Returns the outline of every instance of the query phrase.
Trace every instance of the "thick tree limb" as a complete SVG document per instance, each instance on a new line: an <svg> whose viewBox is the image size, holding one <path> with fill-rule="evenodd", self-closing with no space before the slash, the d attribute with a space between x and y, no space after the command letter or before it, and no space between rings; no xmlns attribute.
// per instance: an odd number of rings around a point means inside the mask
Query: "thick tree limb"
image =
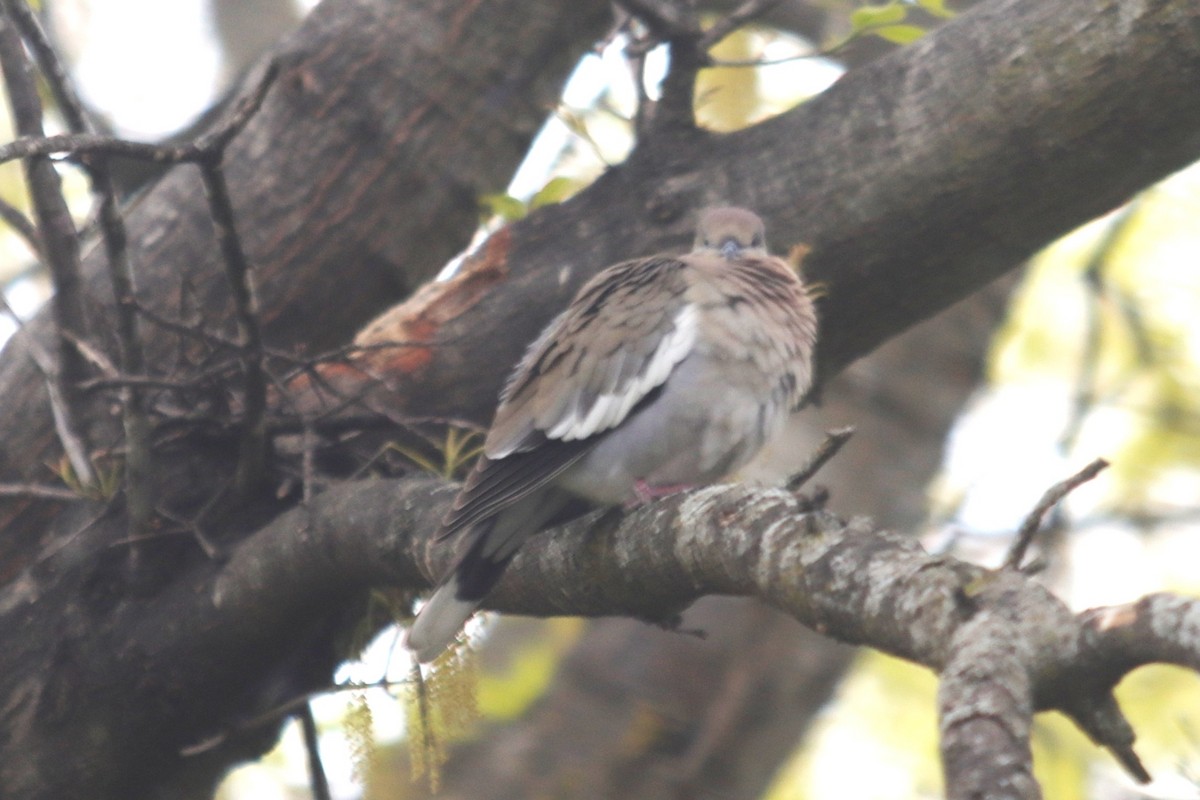
<svg viewBox="0 0 1200 800"><path fill-rule="evenodd" d="M995 573L953 559L928 556L912 538L877 530L864 518L847 522L826 513L805 513L797 497L783 490L717 486L669 499L621 517L612 513L589 518L528 542L485 605L500 611L533 615L624 615L669 624L674 614L706 594L757 596L826 635L842 641L871 646L930 667L944 677L939 697L948 792L952 798L980 797L988 787L1005 787L1003 797L1039 797L1032 775L1029 733L1032 711L1059 708L1142 779L1148 778L1130 749L1132 732L1111 699L1111 687L1145 658L1109 662L1112 668L1098 671L1095 655L1099 619L1107 641L1137 639L1154 622L1189 620L1190 624L1156 633L1155 658L1195 668L1200 665L1200 601L1169 595L1148 597L1136 606L1074 614L1039 584L1012 570ZM264 616L284 625L297 596L316 603L365 584L395 581L423 586L449 566L452 552L433 543L433 528L407 528L417 509L431 513L423 494L443 509L450 495L437 483L382 481L367 485L341 487L318 497L310 508L285 514L241 547L217 580L214 597L221 614ZM348 508L355 508L353 529L344 529Z"/></svg>
<svg viewBox="0 0 1200 800"><path fill-rule="evenodd" d="M1109 665L1109 670L1117 673L1155 662L1171 663L1200 671L1200 609L1194 601L1171 594L1150 594L1134 604L1092 610L1084 615L1088 628L1084 644L1097 658L1099 663Z"/></svg>
<svg viewBox="0 0 1200 800"><path fill-rule="evenodd" d="M405 342L404 350L373 352L359 362L365 372L397 389L385 402L417 416L444 413L448 403L458 415L486 422L503 376L522 348L593 272L620 259L683 245L690 234L692 210L716 202L735 202L761 211L777 251L803 241L812 247L803 267L807 277L825 287L818 358L822 374L828 377L885 340L1016 266L1051 239L1119 205L1149 183L1200 158L1200 104L1189 101L1200 82L1200 7L1185 0L1133 3L1122 0L1002 0L977 6L924 39L848 74L823 94L787 114L736 134L662 135L642 142L631 158L571 201L541 210L493 237L455 282L427 288L360 335L360 342ZM495 366L475 373L477 383L449 396L443 389L464 363Z"/></svg>

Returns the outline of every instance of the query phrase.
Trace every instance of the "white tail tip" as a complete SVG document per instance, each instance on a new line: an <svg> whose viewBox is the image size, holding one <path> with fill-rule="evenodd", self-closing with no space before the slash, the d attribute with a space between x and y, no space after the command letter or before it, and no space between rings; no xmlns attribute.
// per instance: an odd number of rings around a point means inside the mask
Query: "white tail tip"
<svg viewBox="0 0 1200 800"><path fill-rule="evenodd" d="M439 588L418 614L405 639L405 647L414 653L420 663L429 663L436 659L453 641L477 607L477 602L457 599L455 581L451 580Z"/></svg>

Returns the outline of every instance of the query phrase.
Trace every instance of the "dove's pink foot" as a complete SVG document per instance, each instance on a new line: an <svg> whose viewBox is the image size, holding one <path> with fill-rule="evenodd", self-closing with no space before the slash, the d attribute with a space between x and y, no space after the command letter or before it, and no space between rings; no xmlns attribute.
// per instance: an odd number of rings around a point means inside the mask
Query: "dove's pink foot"
<svg viewBox="0 0 1200 800"><path fill-rule="evenodd" d="M651 484L640 478L634 481L633 492L633 498L625 502L625 509L628 510L639 507L653 500L694 488L694 484L669 484L655 485Z"/></svg>

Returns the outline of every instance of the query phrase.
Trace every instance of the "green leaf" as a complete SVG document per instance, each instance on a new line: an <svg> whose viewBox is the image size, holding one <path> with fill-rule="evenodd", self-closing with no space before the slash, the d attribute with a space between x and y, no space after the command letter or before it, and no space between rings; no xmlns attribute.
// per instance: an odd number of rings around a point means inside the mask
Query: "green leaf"
<svg viewBox="0 0 1200 800"><path fill-rule="evenodd" d="M917 0L918 5L928 13L934 16L946 19L953 18L957 13L946 7L945 0Z"/></svg>
<svg viewBox="0 0 1200 800"><path fill-rule="evenodd" d="M853 33L863 32L869 29L898 23L904 20L907 14L907 9L899 3L891 3L881 6L865 6L853 11L850 17Z"/></svg>
<svg viewBox="0 0 1200 800"><path fill-rule="evenodd" d="M560 176L552 179L543 186L531 199L529 205L530 210L562 202L576 193L582 186L581 181L565 176Z"/></svg>
<svg viewBox="0 0 1200 800"><path fill-rule="evenodd" d="M896 44L904 45L915 41L925 35L926 30L917 25L889 25L871 29L867 33L878 36Z"/></svg>
<svg viewBox="0 0 1200 800"><path fill-rule="evenodd" d="M495 193L480 196L480 205L491 214L499 216L509 223L523 218L528 213L528 209L523 201L505 193Z"/></svg>

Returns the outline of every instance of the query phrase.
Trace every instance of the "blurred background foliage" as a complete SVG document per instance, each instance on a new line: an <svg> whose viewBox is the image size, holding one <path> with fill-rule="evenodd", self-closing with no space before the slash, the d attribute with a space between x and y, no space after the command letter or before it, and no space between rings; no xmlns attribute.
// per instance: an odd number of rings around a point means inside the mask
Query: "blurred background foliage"
<svg viewBox="0 0 1200 800"><path fill-rule="evenodd" d="M997 565L1009 533L1044 489L1098 455L1114 466L1070 499L1057 522L1062 535L1046 539L1047 581L1075 607L1122 602L1159 589L1199 592L1200 422L1200 272L1200 167L1192 167L1148 190L1127 205L1052 244L1032 260L990 355L990 377L946 446L945 471L929 490L933 522L923 534L929 547ZM89 103L107 128L131 138L161 138L187 130L269 43L297 23L309 4L287 0L189 0L166 4L143 0L46 0L44 11ZM922 669L866 651L767 796L773 800L838 796L883 799L940 797L934 677ZM702 71L695 96L699 123L715 131L735 130L783 112L826 88L842 71L838 59L858 38L875 37L898 46L922 36L928 23L953 14L940 0L874 5L825 0L845 21L837 35L816 43L758 25L733 33L712 51L720 66ZM1107 757L1059 716L1039 716L1035 744L1037 775L1048 798L1196 797L1200 767L1200 681L1182 670L1159 667L1137 671L1117 691L1139 734L1139 749L1158 781L1135 790ZM480 198L482 231L568 197L625 156L633 145L640 89L624 50L630 40L621 37L584 59L507 193ZM337 797L403 797L407 783L405 691L393 688L331 695L315 703L323 755ZM561 619L512 648L488 647L473 683L480 724L519 715L539 696L580 625ZM222 800L308 797L307 778L301 735L292 728L269 757L233 772L219 794ZM29 243L8 224L0 224L0 278L10 305L23 317L32 313L50 291ZM391 632L380 638L338 676L346 682L373 683L384 677L403 683L409 670ZM28 208L18 164L0 165L0 200L23 212ZM653 100L667 57L659 48L646 53L641 89ZM64 166L71 201L85 224L89 198L81 178ZM12 138L5 110L0 132Z"/></svg>

